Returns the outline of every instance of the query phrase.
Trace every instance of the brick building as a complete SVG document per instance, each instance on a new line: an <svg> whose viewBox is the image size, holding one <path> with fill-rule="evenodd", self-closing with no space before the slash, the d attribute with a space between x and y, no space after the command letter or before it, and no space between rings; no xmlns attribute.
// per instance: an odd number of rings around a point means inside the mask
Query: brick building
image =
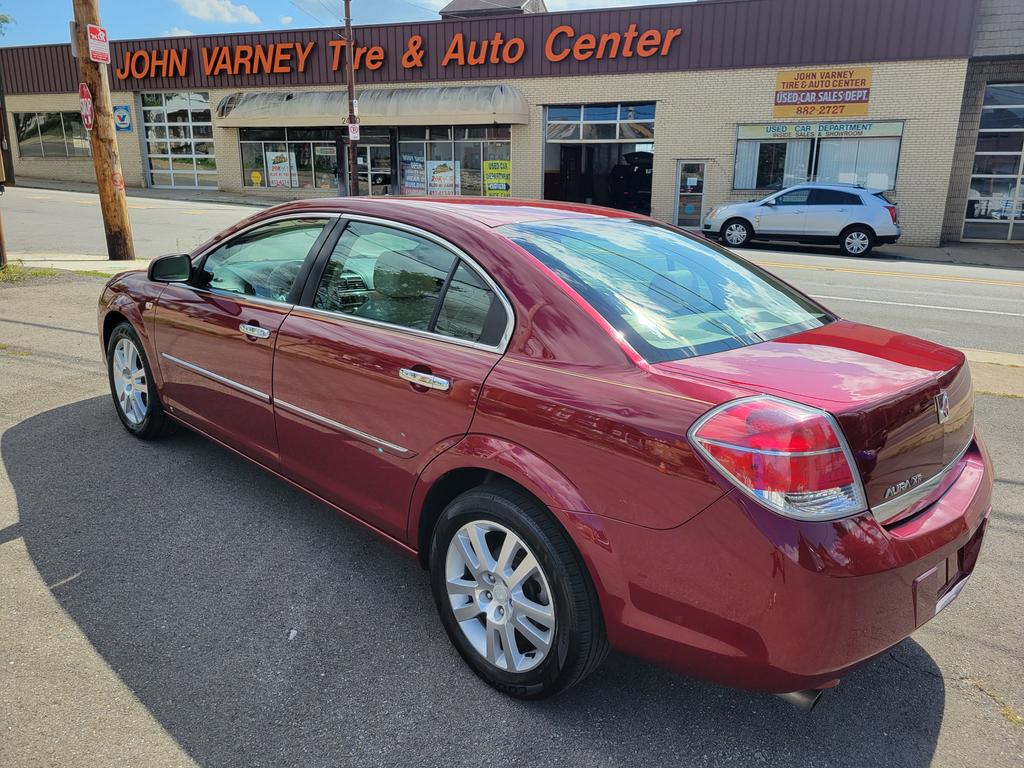
<svg viewBox="0 0 1024 768"><path fill-rule="evenodd" d="M508 2L508 12L473 14L471 0L459 0L437 21L355 28L360 131L358 180L361 194L513 196L611 204L693 228L716 203L754 198L776 188L811 179L883 188L899 204L906 244L936 245L943 239L1024 240L1021 142L1024 138L1024 11L1019 0L722 0L568 13L545 13L541 2ZM344 43L336 30L320 29L115 42L109 71L126 185L220 189L274 199L332 195L346 184L347 103L344 90ZM88 144L78 116L77 67L67 44L0 49L0 81L9 177L93 180Z"/></svg>

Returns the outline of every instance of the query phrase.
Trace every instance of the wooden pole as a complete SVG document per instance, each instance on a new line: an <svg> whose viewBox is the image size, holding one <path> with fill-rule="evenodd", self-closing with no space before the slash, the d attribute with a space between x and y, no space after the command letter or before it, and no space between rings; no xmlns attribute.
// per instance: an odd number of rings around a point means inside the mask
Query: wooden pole
<svg viewBox="0 0 1024 768"><path fill-rule="evenodd" d="M107 245L109 260L133 260L135 256L123 178L118 151L109 85L108 65L90 61L87 28L88 24L100 26L98 0L72 0L74 12L76 44L81 81L87 85L92 95L94 114L94 127L89 133Z"/></svg>
<svg viewBox="0 0 1024 768"><path fill-rule="evenodd" d="M355 109L354 40L350 8L350 0L344 0L344 13L346 42L347 74L347 81L349 112L348 123L353 124L357 121ZM348 145L349 185L349 195L357 196L359 192L358 163L358 151L357 142L353 141L350 134Z"/></svg>

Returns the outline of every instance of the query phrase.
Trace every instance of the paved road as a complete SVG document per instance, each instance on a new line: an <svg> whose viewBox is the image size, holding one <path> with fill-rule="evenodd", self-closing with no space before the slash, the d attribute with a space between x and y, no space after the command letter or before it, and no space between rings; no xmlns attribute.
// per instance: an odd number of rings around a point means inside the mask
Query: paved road
<svg viewBox="0 0 1024 768"><path fill-rule="evenodd" d="M1024 326L1024 263L1021 271L887 260L884 248L877 251L879 258L851 260L837 257L833 248L825 255L764 248L742 252L800 288L820 298L824 304L843 316L913 333L953 346L1024 354L1021 330ZM80 254L104 258L106 251L97 198L94 194L27 188L10 188L0 201L11 256ZM133 197L128 198L138 257L147 259L167 252L188 250L254 211L250 206Z"/></svg>
<svg viewBox="0 0 1024 768"><path fill-rule="evenodd" d="M475 679L451 648L435 616L424 572L373 536L206 440L185 432L158 443L139 443L123 433L111 408L94 332L95 278L68 276L0 287L0 711L0 765L151 766L373 766L693 766L1020 766L1024 760L1024 676L1020 675L1024 632L1020 564L1024 559L1024 450L1013 426L1024 421L1024 400L981 396L977 412L998 466L994 516L981 562L963 596L912 638L849 677L809 715L775 699L694 681L616 654L588 681L553 701L528 705L505 698Z"/></svg>

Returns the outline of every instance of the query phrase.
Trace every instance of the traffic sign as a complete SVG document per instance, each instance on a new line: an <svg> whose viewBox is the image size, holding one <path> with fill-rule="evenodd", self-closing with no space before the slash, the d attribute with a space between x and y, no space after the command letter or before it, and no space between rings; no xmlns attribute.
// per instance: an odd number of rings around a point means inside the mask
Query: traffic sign
<svg viewBox="0 0 1024 768"><path fill-rule="evenodd" d="M92 130L94 125L94 109L92 96L87 84L83 82L79 85L80 110L84 129L88 131Z"/></svg>
<svg viewBox="0 0 1024 768"><path fill-rule="evenodd" d="M357 143L360 139L360 128L359 123L354 122L348 124L348 130L349 140Z"/></svg>
<svg viewBox="0 0 1024 768"><path fill-rule="evenodd" d="M94 62L106 64L110 63L110 51L107 31L105 28L91 24L87 24L87 31L89 54L89 59Z"/></svg>

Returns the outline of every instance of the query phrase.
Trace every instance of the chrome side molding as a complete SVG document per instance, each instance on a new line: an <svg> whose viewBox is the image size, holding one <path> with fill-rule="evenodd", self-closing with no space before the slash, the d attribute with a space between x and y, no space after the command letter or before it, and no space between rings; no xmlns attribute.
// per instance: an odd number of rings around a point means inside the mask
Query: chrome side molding
<svg viewBox="0 0 1024 768"><path fill-rule="evenodd" d="M168 361L199 375L217 382L269 404L272 396L259 390L255 389L191 363L163 352L161 356Z"/></svg>
<svg viewBox="0 0 1024 768"><path fill-rule="evenodd" d="M321 415L312 412L291 403L276 399L273 404L279 408L325 427L347 434L362 440L380 449L386 449L402 456L409 456L413 453L408 449Z"/></svg>

